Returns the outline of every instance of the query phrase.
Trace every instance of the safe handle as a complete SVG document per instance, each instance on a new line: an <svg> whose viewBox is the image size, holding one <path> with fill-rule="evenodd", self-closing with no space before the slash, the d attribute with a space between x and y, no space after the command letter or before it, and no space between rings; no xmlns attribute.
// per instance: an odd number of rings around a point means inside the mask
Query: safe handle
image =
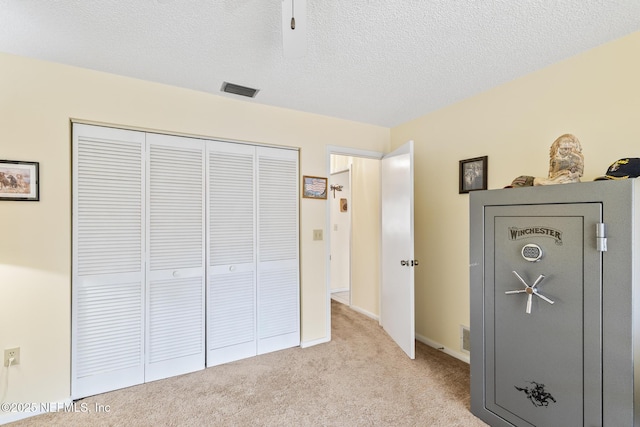
<svg viewBox="0 0 640 427"><path fill-rule="evenodd" d="M544 281L545 276L541 274L538 277L531 286L515 271L511 271L525 287L524 289L505 291L506 295L525 293L527 294L526 311L527 315L531 313L532 303L532 298L534 294L538 297L551 304L555 302L540 293L536 287L543 279Z"/></svg>

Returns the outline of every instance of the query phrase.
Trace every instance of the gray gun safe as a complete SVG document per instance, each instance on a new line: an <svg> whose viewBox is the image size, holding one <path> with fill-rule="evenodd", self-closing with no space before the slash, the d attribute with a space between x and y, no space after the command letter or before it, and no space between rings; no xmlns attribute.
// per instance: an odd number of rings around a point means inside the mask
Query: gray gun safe
<svg viewBox="0 0 640 427"><path fill-rule="evenodd" d="M640 426L640 181L630 179L470 192L470 269L471 411L491 426L535 426L540 427L599 426Z"/></svg>

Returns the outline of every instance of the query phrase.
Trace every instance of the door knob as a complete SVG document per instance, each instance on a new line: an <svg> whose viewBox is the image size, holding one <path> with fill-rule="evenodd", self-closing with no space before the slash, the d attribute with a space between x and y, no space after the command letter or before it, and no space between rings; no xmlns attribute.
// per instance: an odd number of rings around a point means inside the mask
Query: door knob
<svg viewBox="0 0 640 427"><path fill-rule="evenodd" d="M419 264L418 260L400 260L401 266L412 266L410 267L416 266Z"/></svg>

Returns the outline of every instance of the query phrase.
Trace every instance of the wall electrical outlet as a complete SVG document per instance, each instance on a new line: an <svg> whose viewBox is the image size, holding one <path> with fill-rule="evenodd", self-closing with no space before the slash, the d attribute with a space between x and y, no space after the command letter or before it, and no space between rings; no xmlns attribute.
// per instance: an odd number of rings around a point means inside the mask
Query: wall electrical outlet
<svg viewBox="0 0 640 427"><path fill-rule="evenodd" d="M4 352L4 366L7 367L9 366L9 359L13 358L14 359L11 363L11 366L18 365L20 362L20 349L18 346L17 348L5 349Z"/></svg>
<svg viewBox="0 0 640 427"><path fill-rule="evenodd" d="M321 229L314 229L313 232L313 240L319 241L317 240L323 240L323 230Z"/></svg>

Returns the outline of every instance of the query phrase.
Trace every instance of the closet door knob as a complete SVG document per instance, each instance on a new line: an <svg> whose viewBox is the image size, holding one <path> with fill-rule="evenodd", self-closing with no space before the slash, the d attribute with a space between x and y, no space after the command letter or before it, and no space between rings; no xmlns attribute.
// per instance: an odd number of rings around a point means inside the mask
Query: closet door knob
<svg viewBox="0 0 640 427"><path fill-rule="evenodd" d="M232 264L229 268L229 271L233 271L235 270L235 266L233 265Z"/></svg>
<svg viewBox="0 0 640 427"><path fill-rule="evenodd" d="M172 275L176 278L180 276L180 275L179 271L173 271Z"/></svg>

